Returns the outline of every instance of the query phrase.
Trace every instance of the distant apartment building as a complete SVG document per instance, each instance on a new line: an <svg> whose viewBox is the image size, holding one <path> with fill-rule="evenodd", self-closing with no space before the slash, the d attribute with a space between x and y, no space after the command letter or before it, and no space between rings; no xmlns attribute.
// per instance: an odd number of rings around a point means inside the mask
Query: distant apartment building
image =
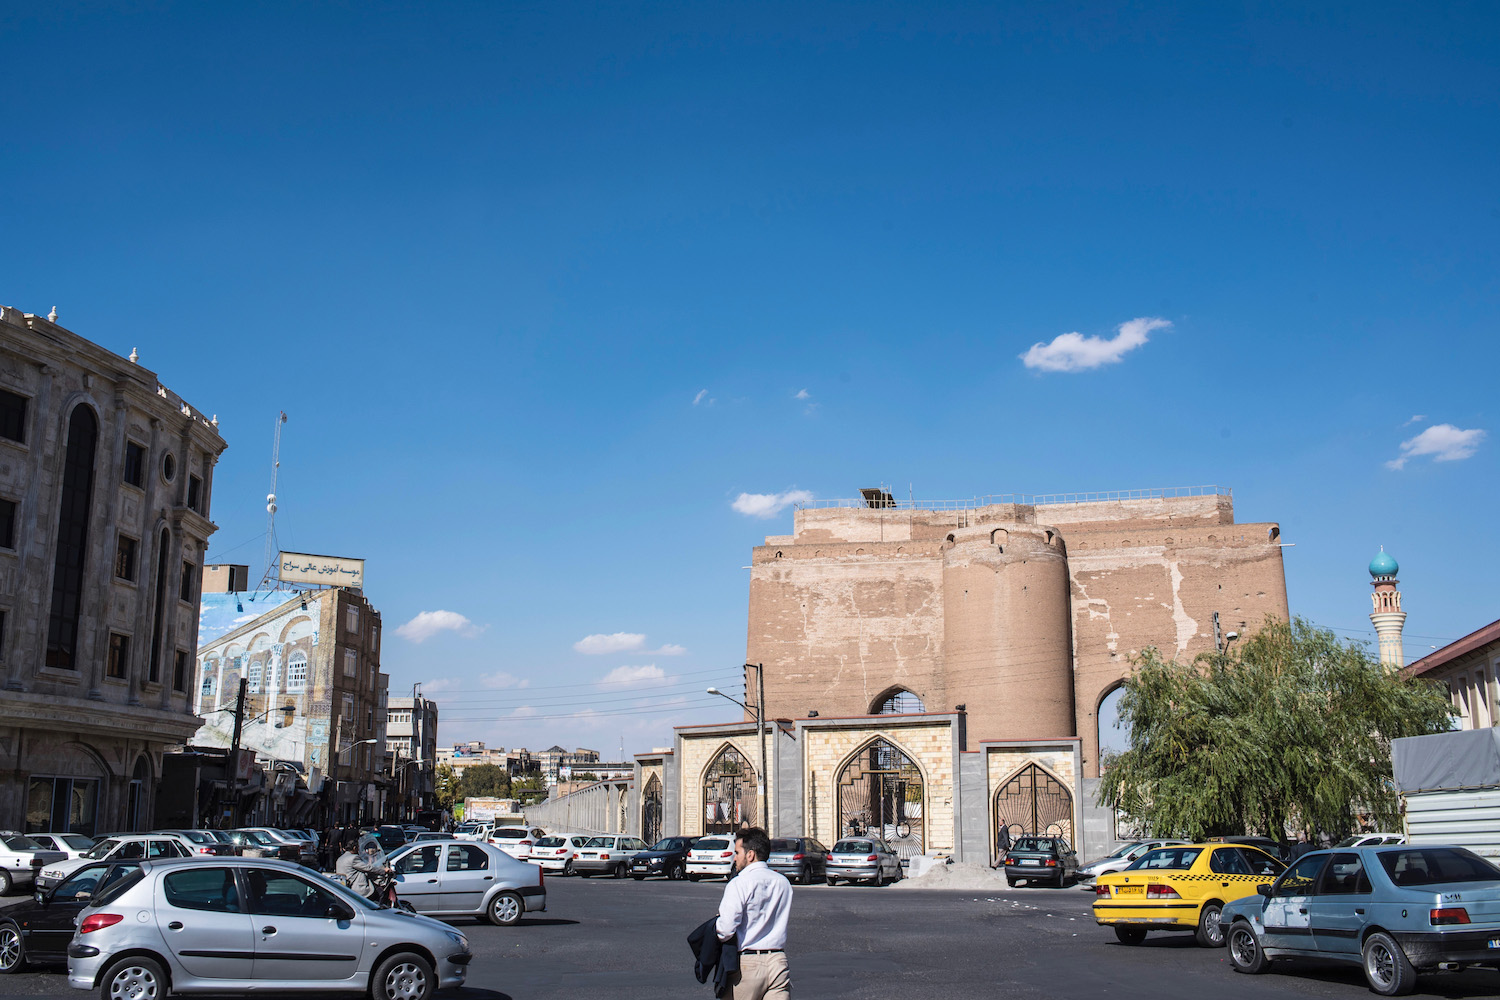
<svg viewBox="0 0 1500 1000"><path fill-rule="evenodd" d="M391 782L391 798L388 802L387 815L393 818L414 818L417 812L435 808L435 775L438 758L437 736L439 716L437 702L421 697L390 697L387 711L386 746L387 767Z"/></svg>
<svg viewBox="0 0 1500 1000"><path fill-rule="evenodd" d="M126 359L44 318L0 306L0 829L97 833L149 828L164 748L185 741L200 725L192 713L192 657L198 624L200 567L214 525L209 518L214 465L226 446L215 421L163 386L133 350Z"/></svg>
<svg viewBox="0 0 1500 1000"><path fill-rule="evenodd" d="M204 637L197 649L195 707L204 722L193 738L195 745L227 747L232 743L240 686L244 681L245 699L240 745L267 762L288 761L305 776L306 793L317 801L279 802L270 812L291 821L339 823L372 819L382 814L380 798L391 787L384 766L388 722L387 675L380 670L381 616L363 595L349 588L315 591L204 593ZM267 794L293 794L293 783L287 783Z"/></svg>

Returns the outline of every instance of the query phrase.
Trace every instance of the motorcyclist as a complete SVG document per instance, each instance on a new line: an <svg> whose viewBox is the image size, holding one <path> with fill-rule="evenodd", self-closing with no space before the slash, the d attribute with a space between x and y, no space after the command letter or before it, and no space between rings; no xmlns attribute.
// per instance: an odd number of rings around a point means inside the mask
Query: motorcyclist
<svg viewBox="0 0 1500 1000"><path fill-rule="evenodd" d="M374 901L381 901L390 884L391 872L377 841L370 837L367 842L351 837L342 842L342 851L336 866L336 872L352 890Z"/></svg>

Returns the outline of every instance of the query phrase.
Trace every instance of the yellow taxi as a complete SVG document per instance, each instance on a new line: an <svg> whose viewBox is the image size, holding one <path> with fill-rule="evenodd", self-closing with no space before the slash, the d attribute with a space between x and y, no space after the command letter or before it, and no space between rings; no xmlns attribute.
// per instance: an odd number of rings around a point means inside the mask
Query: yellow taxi
<svg viewBox="0 0 1500 1000"><path fill-rule="evenodd" d="M1146 853L1125 870L1099 876L1095 884L1094 916L1101 926L1112 926L1120 943L1131 945L1140 944L1149 930L1194 930L1199 945L1218 948L1225 942L1219 916L1224 903L1256 893L1258 886L1272 884L1285 868L1280 862L1257 848L1243 844L1201 843L1163 847Z"/></svg>

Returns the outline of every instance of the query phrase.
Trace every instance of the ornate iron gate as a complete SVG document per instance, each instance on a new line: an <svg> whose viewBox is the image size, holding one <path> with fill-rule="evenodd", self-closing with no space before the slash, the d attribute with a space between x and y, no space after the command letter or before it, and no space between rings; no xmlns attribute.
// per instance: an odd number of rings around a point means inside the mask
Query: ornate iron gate
<svg viewBox="0 0 1500 1000"><path fill-rule="evenodd" d="M655 844L662 836L663 800L662 784L654 773L648 781L643 794L642 811L642 836L647 844Z"/></svg>
<svg viewBox="0 0 1500 1000"><path fill-rule="evenodd" d="M1028 764L997 792L994 801L994 827L997 833L1004 825L1013 838L1024 835L1046 835L1061 836L1073 843L1073 807L1071 793L1062 783L1038 765Z"/></svg>
<svg viewBox="0 0 1500 1000"><path fill-rule="evenodd" d="M739 829L757 825L756 778L754 769L744 755L732 746L726 745L715 758L705 773L703 786L704 834L729 833Z"/></svg>
<svg viewBox="0 0 1500 1000"><path fill-rule="evenodd" d="M839 819L837 836L866 835L886 840L902 859L922 854L925 842L925 788L920 770L911 759L889 742L879 738L854 757L840 773L837 780Z"/></svg>

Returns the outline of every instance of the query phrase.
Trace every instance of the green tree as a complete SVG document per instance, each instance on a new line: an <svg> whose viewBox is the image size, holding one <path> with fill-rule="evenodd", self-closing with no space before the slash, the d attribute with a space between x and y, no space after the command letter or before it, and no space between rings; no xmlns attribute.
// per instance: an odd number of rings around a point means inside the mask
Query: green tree
<svg viewBox="0 0 1500 1000"><path fill-rule="evenodd" d="M506 769L494 764L477 764L465 769L460 780L459 797L465 799L471 797L507 797L510 793L511 781Z"/></svg>
<svg viewBox="0 0 1500 1000"><path fill-rule="evenodd" d="M437 766L435 778L435 794L439 808L443 810L451 810L455 801L459 798L460 784L459 778L451 765L444 763Z"/></svg>
<svg viewBox="0 0 1500 1000"><path fill-rule="evenodd" d="M1155 649L1146 649L1138 658L1119 702L1120 723L1130 731L1129 749L1104 759L1100 801L1140 820L1159 835L1190 838L1255 831L1282 841L1288 822L1298 829L1336 833L1354 828L1356 811L1368 814L1380 828L1391 829L1399 822L1399 803L1392 784L1390 740L1448 730L1451 712L1447 694L1434 683L1409 677L1372 659L1362 644L1345 642L1299 618L1289 624L1273 619L1232 654L1204 654L1188 665L1163 659Z"/></svg>
<svg viewBox="0 0 1500 1000"><path fill-rule="evenodd" d="M532 804L544 800L547 796L547 788L544 780L539 774L514 779L511 784L512 795L522 804Z"/></svg>

